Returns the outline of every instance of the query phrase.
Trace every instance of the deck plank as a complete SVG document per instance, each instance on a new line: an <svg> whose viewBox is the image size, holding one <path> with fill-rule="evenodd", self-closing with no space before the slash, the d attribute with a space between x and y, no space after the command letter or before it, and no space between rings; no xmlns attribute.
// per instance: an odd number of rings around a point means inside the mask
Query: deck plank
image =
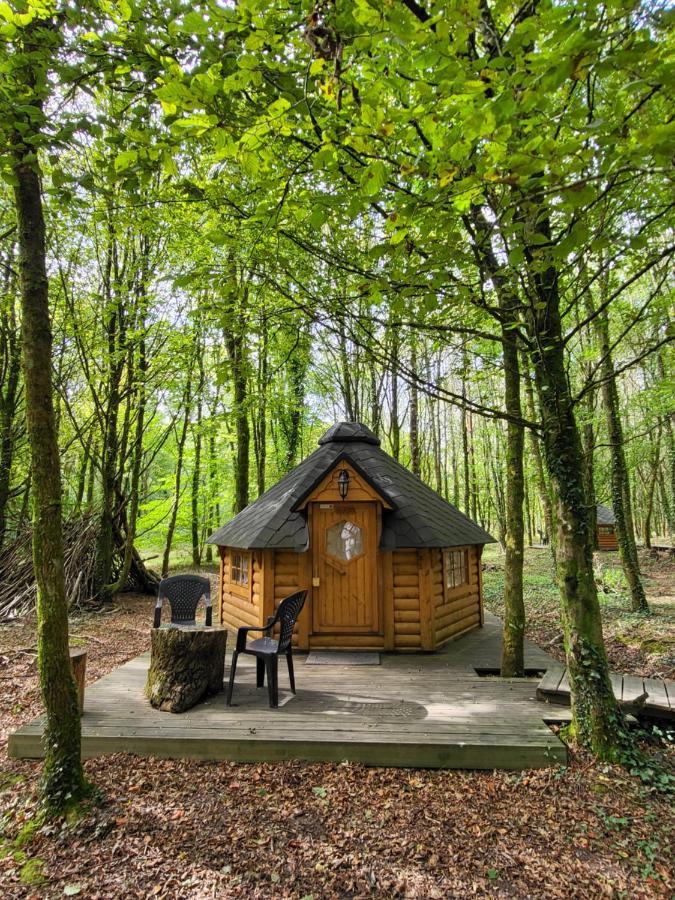
<svg viewBox="0 0 675 900"><path fill-rule="evenodd" d="M662 708L665 711L670 711L670 706L668 696L664 683L661 679L644 679L644 685L648 695L646 706Z"/></svg>
<svg viewBox="0 0 675 900"><path fill-rule="evenodd" d="M634 676L610 673L610 679L616 700L628 711L640 715L668 718L675 718L675 710L670 699L675 696L675 683L657 679L644 679ZM568 671L566 668L557 689L551 688L553 678L547 673L537 686L537 696L553 704L570 705L570 691Z"/></svg>
<svg viewBox="0 0 675 900"><path fill-rule="evenodd" d="M82 726L83 756L122 752L169 758L211 759L250 762L292 759L414 767L523 769L566 762L567 748L543 721L554 717L536 698L537 679L503 679L479 676L474 669L498 667L501 647L501 624L487 613L485 626L469 633L432 654L382 654L382 665L367 668L338 665L301 667L302 653L296 666L297 696L288 692L286 671L280 668L280 708L269 710L266 690L255 689L255 663L245 658L239 664L233 707L227 708L222 693L179 716L151 709L143 693L150 655L143 653L87 688ZM9 736L9 751L12 756L41 757L42 717ZM527 642L526 667L544 670L557 666L547 654Z"/></svg>

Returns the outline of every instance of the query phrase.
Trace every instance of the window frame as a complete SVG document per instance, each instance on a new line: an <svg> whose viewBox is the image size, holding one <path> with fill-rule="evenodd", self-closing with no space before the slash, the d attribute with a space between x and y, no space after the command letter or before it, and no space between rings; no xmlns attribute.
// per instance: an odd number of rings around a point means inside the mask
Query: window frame
<svg viewBox="0 0 675 900"><path fill-rule="evenodd" d="M235 548L231 548L229 553L228 566L228 580L230 592L243 599L251 600L252 596L253 572L253 560L251 552ZM233 579L233 573L235 569L241 570L242 566L240 565L235 566L235 557L239 557L242 563L246 564L248 579L248 583L244 584Z"/></svg>
<svg viewBox="0 0 675 900"><path fill-rule="evenodd" d="M471 584L469 562L469 547L461 547L457 548L449 548L443 550L443 580L444 592L446 596L450 595L463 588L468 588ZM454 581L458 574L465 579L462 581ZM453 584L449 584L450 573L452 573ZM456 561L459 556L461 560L458 566Z"/></svg>

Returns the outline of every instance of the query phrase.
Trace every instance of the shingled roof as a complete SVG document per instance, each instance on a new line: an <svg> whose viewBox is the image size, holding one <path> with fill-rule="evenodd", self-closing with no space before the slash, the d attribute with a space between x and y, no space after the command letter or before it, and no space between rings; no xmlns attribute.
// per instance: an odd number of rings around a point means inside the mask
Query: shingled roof
<svg viewBox="0 0 675 900"><path fill-rule="evenodd" d="M597 525L616 525L615 518L613 511L609 508L601 504L597 504Z"/></svg>
<svg viewBox="0 0 675 900"><path fill-rule="evenodd" d="M350 463L393 508L383 510L381 549L462 546L495 542L490 535L382 450L379 439L366 426L356 423L340 423L331 427L319 441L319 448L271 488L207 539L213 544L244 549L291 549L301 552L309 547L306 513L296 509L333 467L344 459Z"/></svg>

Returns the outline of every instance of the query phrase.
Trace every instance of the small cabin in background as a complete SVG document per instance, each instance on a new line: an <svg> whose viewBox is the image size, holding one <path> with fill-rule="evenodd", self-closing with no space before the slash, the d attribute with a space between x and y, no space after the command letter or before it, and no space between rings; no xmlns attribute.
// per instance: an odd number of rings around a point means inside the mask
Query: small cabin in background
<svg viewBox="0 0 675 900"><path fill-rule="evenodd" d="M613 551L618 549L615 517L613 511L609 508L601 504L597 504L597 542L599 550Z"/></svg>
<svg viewBox="0 0 675 900"><path fill-rule="evenodd" d="M219 548L221 565L218 609L221 623L230 628L264 625L282 598L304 588L308 595L293 641L299 649L435 650L447 641L483 624L481 554L491 536L381 449L379 439L364 424L339 423L330 428L319 441L320 448L208 539Z"/></svg>

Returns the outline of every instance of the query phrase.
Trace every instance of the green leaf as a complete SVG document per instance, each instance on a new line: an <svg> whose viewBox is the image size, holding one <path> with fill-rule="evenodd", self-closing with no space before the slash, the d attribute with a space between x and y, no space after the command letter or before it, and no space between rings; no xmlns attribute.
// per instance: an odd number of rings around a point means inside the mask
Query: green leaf
<svg viewBox="0 0 675 900"><path fill-rule="evenodd" d="M327 796L327 791L324 787L318 786L312 788L313 793L318 797L322 799Z"/></svg>
<svg viewBox="0 0 675 900"><path fill-rule="evenodd" d="M388 173L386 165L379 159L365 167L361 180L361 185L366 195L372 197L379 193L386 182Z"/></svg>
<svg viewBox="0 0 675 900"><path fill-rule="evenodd" d="M78 884L69 884L64 887L63 894L67 896L75 896L81 892L81 886Z"/></svg>
<svg viewBox="0 0 675 900"><path fill-rule="evenodd" d="M115 171L118 173L122 173L131 167L138 159L138 152L135 150L125 150L116 157L114 165Z"/></svg>

